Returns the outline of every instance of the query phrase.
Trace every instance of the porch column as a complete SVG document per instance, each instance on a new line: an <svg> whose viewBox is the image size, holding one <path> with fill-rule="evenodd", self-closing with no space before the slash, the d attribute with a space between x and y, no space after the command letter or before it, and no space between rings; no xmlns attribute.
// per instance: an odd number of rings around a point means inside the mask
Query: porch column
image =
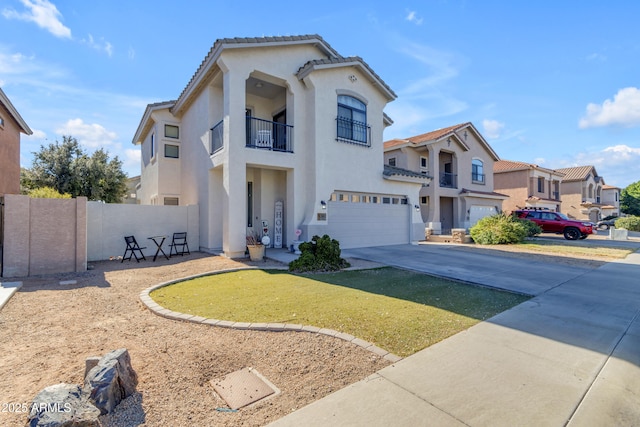
<svg viewBox="0 0 640 427"><path fill-rule="evenodd" d="M233 73L226 67L221 66L224 73L223 79L224 143L227 149L223 165L222 230L223 234L222 245L225 256L232 258L244 257L246 245L246 184L245 135L245 78L238 73Z"/></svg>
<svg viewBox="0 0 640 427"><path fill-rule="evenodd" d="M432 174L433 178L432 182L430 184L432 190L430 191L431 195L429 202L429 217L430 221L426 223L426 227L432 229L434 234L441 234L442 229L441 224L440 201L440 195L441 191L440 184L440 166L439 151L437 151L433 148L429 146L429 168Z"/></svg>

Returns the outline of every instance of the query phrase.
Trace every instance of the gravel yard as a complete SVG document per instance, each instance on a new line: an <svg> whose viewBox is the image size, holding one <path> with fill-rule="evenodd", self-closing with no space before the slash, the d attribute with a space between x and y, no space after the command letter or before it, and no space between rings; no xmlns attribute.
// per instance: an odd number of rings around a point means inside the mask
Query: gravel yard
<svg viewBox="0 0 640 427"><path fill-rule="evenodd" d="M102 419L105 426L209 426L257 426L264 425L345 386L364 378L390 363L359 347L341 340L311 333L243 331L219 328L165 319L149 312L139 301L139 292L154 284L199 273L245 266L250 262L243 263L221 257L195 253L184 258L160 259L156 262L107 261L92 263L93 269L83 273L19 279L24 285L0 312L0 401L4 406L0 416L0 426L24 426L27 413L8 411L10 403L29 405L34 396L45 387L59 383L82 384L85 359L91 356L101 356L114 349L127 348L139 379L138 394L126 400L113 415ZM216 411L226 404L214 393L210 381L245 367L254 367L282 391L280 395L234 413ZM63 280L77 280L76 285L59 285ZM275 267L275 261L254 265Z"/></svg>

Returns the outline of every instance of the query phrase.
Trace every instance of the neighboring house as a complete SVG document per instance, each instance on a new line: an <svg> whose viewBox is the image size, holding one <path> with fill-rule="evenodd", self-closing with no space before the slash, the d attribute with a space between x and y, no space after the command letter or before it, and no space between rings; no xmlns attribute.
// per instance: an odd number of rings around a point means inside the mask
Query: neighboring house
<svg viewBox="0 0 640 427"><path fill-rule="evenodd" d="M494 189L510 197L503 203L504 212L511 212L515 210L525 208L546 209L561 213L561 182L564 174L554 170L523 162L504 160L500 160L494 163L493 171L494 177Z"/></svg>
<svg viewBox="0 0 640 427"><path fill-rule="evenodd" d="M474 126L470 123L464 123L405 139L394 139L384 143L385 164L410 170L433 178L433 183L423 186L420 192L420 207L422 219L428 228L432 229L434 234L449 234L452 228L469 228L482 218L502 211L502 202L508 196L494 192L493 169L494 162L499 160L498 156Z"/></svg>
<svg viewBox="0 0 640 427"><path fill-rule="evenodd" d="M318 35L222 39L217 40L177 100L148 105L132 142L141 148L142 166L140 187L137 196L140 204L198 204L200 211L200 248L206 251L222 250L229 257L244 256L247 232L268 227L271 241L275 247L288 247L296 240L296 230L302 230L301 239L308 240L314 235L327 234L340 241L343 248L413 242L422 238L424 226L416 209L421 185L430 181L427 177L400 169L384 167L382 133L392 122L382 111L397 95L360 57L343 57Z"/></svg>
<svg viewBox="0 0 640 427"><path fill-rule="evenodd" d="M602 200L603 206L601 206L601 214L603 218L609 216L620 216L620 206L621 188L605 184L602 187Z"/></svg>
<svg viewBox="0 0 640 427"><path fill-rule="evenodd" d="M0 87L0 198L5 194L20 194L20 134L32 135L31 130L10 101L2 89Z"/></svg>
<svg viewBox="0 0 640 427"><path fill-rule="evenodd" d="M137 196L137 192L140 186L141 177L139 175L137 176L127 178L126 183L127 191L121 203L130 204L138 204Z"/></svg>
<svg viewBox="0 0 640 427"><path fill-rule="evenodd" d="M602 198L602 192L604 181L602 177L597 174L595 167L589 165L558 169L557 171L564 174L561 185L561 195L563 212L571 218L586 220L596 222L602 218L602 208L604 205Z"/></svg>

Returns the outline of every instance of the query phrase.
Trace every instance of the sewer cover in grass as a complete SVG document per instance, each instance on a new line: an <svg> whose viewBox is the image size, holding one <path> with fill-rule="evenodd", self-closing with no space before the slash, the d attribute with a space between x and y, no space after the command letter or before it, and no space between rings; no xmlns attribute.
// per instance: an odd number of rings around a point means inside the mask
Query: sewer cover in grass
<svg viewBox="0 0 640 427"><path fill-rule="evenodd" d="M211 381L215 390L227 403L231 409L238 409L263 399L277 392L277 389L253 368L243 368L241 370L228 374L221 379Z"/></svg>

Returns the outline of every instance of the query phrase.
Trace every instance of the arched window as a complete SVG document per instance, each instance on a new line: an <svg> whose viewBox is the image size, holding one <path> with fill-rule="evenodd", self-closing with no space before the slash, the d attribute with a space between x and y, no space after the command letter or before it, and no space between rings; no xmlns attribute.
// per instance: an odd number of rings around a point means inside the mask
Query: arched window
<svg viewBox="0 0 640 427"><path fill-rule="evenodd" d="M370 145L369 130L369 126L367 126L367 120L366 105L361 101L353 97L345 95L338 95L338 102L337 133L337 140L365 145Z"/></svg>
<svg viewBox="0 0 640 427"><path fill-rule="evenodd" d="M475 183L479 183L484 184L485 182L485 178L483 161L479 159L473 159L472 162L472 181Z"/></svg>

